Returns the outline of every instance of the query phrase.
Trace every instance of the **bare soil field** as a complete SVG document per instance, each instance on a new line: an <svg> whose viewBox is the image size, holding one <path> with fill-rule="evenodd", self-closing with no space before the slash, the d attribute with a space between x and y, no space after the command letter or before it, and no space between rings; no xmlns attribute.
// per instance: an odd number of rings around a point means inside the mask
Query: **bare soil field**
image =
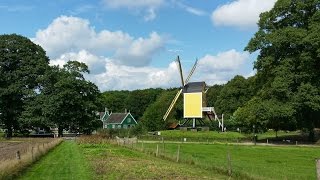
<svg viewBox="0 0 320 180"><path fill-rule="evenodd" d="M37 148L40 146L44 146L44 144L48 143L54 140L53 138L12 138L14 139L6 140L0 140L0 161L16 158L16 154L18 150L21 156L22 155L27 152L31 150L33 146L33 148Z"/></svg>
<svg viewBox="0 0 320 180"><path fill-rule="evenodd" d="M0 179L12 179L20 174L19 173L36 161L42 156L46 154L49 150L53 148L60 143L63 139L53 138L14 138L10 139L0 139Z"/></svg>

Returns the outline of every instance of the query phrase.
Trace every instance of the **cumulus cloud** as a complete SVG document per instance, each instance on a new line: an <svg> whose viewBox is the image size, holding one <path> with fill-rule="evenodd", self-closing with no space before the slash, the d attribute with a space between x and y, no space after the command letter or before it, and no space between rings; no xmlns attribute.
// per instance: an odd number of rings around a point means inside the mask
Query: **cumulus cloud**
<svg viewBox="0 0 320 180"><path fill-rule="evenodd" d="M52 65L58 65L61 67L69 61L77 61L85 63L88 67L90 71L91 74L100 74L105 72L105 67L107 59L104 57L100 57L96 56L85 50L82 50L78 52L77 53L73 52L66 53L61 55L59 58L51 60L50 63Z"/></svg>
<svg viewBox="0 0 320 180"><path fill-rule="evenodd" d="M263 12L270 10L274 5L276 1L277 0L236 0L229 3L220 6L212 12L211 18L214 24L218 26L232 26L242 28L249 28L256 27L256 25L259 19L259 15Z"/></svg>
<svg viewBox="0 0 320 180"><path fill-rule="evenodd" d="M89 77L90 80L94 82L99 86L101 90L121 90L125 89L129 90L140 89L161 87L165 88L172 87L176 87L178 83L179 78L177 75L178 72L176 64L173 62L166 68L144 67L134 67L116 64L113 63L113 61L108 61L106 65L106 72L101 74Z"/></svg>
<svg viewBox="0 0 320 180"><path fill-rule="evenodd" d="M93 73L86 75L87 79L95 83L99 87L101 91L112 90L129 90L162 87L160 88L180 87L180 80L178 68L176 63L172 62L166 67L160 68L148 66L141 67L129 66L117 63L115 60L101 56L97 56L85 50L82 50L76 53L67 53L63 54L58 58L51 61L51 65L64 65L67 61L76 59L87 64ZM252 73L240 71L246 62L249 62L249 57L247 52L238 52L235 50L230 50L228 51L219 53L216 55L212 55L208 54L198 60L198 66L190 80L190 82L195 81L204 81L209 85L225 83L233 77L238 74L246 76L252 75ZM191 69L186 68L182 58L182 64L184 72L185 79L190 70Z"/></svg>
<svg viewBox="0 0 320 180"><path fill-rule="evenodd" d="M51 58L56 59L63 54L71 52L78 52L82 50L86 50L94 54L105 55L114 53L117 63L133 66L142 66L147 65L151 62L153 55L162 50L166 42L165 38L154 32L150 33L150 37L144 38L143 37L135 38L124 32L120 31L115 31L103 30L99 32L95 31L94 27L90 26L90 22L88 20L76 17L68 16L60 16L54 20L46 29L40 30L36 33L36 37L32 39L36 43L41 45L47 52L47 53Z"/></svg>
<svg viewBox="0 0 320 180"><path fill-rule="evenodd" d="M244 75L240 70L242 69L245 63L249 62L249 53L247 52L237 52L237 51L233 49L223 52L221 52L216 55L212 55L208 54L203 57L199 59L198 64L197 70L195 70L199 73L195 75L194 79L198 81L206 81L208 85L209 84L219 84L227 82L230 79L234 76L240 74Z"/></svg>
<svg viewBox="0 0 320 180"><path fill-rule="evenodd" d="M205 55L203 58L199 59L199 67L202 71L209 72L218 70L221 71L229 71L237 69L247 60L249 56L249 52L237 52L237 51L233 49L231 50L219 53L218 54L214 56L209 54Z"/></svg>
<svg viewBox="0 0 320 180"><path fill-rule="evenodd" d="M163 43L163 38L157 34L158 33L153 32L148 39L140 38L139 38L134 41L127 47L118 49L115 54L115 58L119 59L122 63L123 64L130 64L134 66L142 66L148 64L152 58L152 56L162 49L164 49Z"/></svg>
<svg viewBox="0 0 320 180"><path fill-rule="evenodd" d="M146 21L150 21L156 18L156 10L162 6L165 2L164 0L120 0L103 0L104 4L109 8L119 9L120 8L127 8L127 9L136 11L140 12L144 12L144 18Z"/></svg>

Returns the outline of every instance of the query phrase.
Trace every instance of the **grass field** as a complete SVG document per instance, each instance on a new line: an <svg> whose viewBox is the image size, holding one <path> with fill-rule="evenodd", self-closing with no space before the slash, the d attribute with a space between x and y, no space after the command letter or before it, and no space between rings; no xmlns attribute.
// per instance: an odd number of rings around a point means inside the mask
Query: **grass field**
<svg viewBox="0 0 320 180"><path fill-rule="evenodd" d="M192 166L185 164L177 163L157 158L147 154L119 146L106 143L96 144L83 143L79 144L73 141L65 141L46 156L28 169L26 171L19 179L25 180L42 179L50 180L51 179L75 179L79 180L102 179L200 179L228 179L227 176L215 173L212 171Z"/></svg>
<svg viewBox="0 0 320 180"><path fill-rule="evenodd" d="M28 169L27 169L25 174L18 179L26 180L30 179L31 180L37 179L50 180L50 179L54 180L58 179L65 180L73 179L82 180L92 179L91 178L93 174L86 160L85 160L80 148L75 142L71 141L64 141L62 143L46 156L44 157Z"/></svg>
<svg viewBox="0 0 320 180"><path fill-rule="evenodd" d="M83 150L86 157L90 162L93 169L94 174L93 178L96 179L228 179L228 176L219 174L217 172L186 164L181 163L177 163L170 161L161 159L144 153L110 144L81 144L80 146Z"/></svg>
<svg viewBox="0 0 320 180"><path fill-rule="evenodd" d="M178 144L170 143L168 144L159 144L159 154L172 159L176 159L178 145L180 145L180 157L181 161L193 164L198 167L203 167L209 169L215 169L222 172L226 172L229 166L228 163L231 162L231 167L234 177L241 177L245 179L251 177L254 179L305 179L307 180L312 179L316 179L316 174L315 159L320 157L320 148L316 147L272 146L256 146L238 145L216 144ZM145 143L143 147L145 151L156 152L156 148L157 144L151 143ZM226 160L229 152L231 161ZM138 144L136 148L142 148L142 144Z"/></svg>

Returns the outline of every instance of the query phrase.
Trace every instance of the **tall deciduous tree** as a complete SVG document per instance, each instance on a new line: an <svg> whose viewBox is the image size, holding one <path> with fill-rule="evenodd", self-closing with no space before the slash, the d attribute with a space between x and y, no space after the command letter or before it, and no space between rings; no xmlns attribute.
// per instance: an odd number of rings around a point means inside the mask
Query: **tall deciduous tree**
<svg viewBox="0 0 320 180"><path fill-rule="evenodd" d="M241 76L236 76L225 85L223 87L220 92L216 102L215 105L216 108L218 113L224 113L227 120L228 119L229 119L232 114L240 107L244 105L247 101L251 99L254 93L249 80Z"/></svg>
<svg viewBox="0 0 320 180"><path fill-rule="evenodd" d="M19 35L13 34L9 35L0 35L0 114L0 122L3 123L8 131L8 136L11 137L13 128L18 130L19 126L18 120L24 109L25 102L36 95L41 89L41 83L44 73L49 67L49 60L44 51L41 47L35 44L29 39Z"/></svg>
<svg viewBox="0 0 320 180"><path fill-rule="evenodd" d="M80 63L76 61L69 61L63 68L53 67L51 73L47 77L47 83L41 98L44 103L44 107L43 114L52 122L58 126L59 136L62 136L63 130L65 128L69 128L86 133L90 133L95 128L97 118L95 114L100 105L99 98L100 93L96 85L88 81L86 81L82 73L90 72L84 63Z"/></svg>
<svg viewBox="0 0 320 180"><path fill-rule="evenodd" d="M314 121L319 120L319 115L320 107L314 105L320 97L319 93L320 83L319 79L320 75L320 38L319 34L320 26L320 2L317 0L278 0L273 9L260 15L259 29L249 43L245 49L251 52L259 51L259 55L254 67L257 69L257 77L262 87L260 94L263 99L273 99L273 101L282 103L286 102L293 103L289 106L295 108L295 114L299 118L298 121L302 127L307 127L310 131L311 136L313 133L313 129L317 123ZM311 102L306 104L304 100Z"/></svg>

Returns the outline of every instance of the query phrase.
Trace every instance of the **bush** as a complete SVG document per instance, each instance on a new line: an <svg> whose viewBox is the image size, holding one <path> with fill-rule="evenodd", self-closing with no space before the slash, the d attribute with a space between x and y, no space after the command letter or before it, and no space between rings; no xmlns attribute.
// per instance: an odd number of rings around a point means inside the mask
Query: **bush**
<svg viewBox="0 0 320 180"><path fill-rule="evenodd" d="M129 132L130 136L139 136L147 133L147 131L142 124L138 124L138 125L129 129Z"/></svg>

